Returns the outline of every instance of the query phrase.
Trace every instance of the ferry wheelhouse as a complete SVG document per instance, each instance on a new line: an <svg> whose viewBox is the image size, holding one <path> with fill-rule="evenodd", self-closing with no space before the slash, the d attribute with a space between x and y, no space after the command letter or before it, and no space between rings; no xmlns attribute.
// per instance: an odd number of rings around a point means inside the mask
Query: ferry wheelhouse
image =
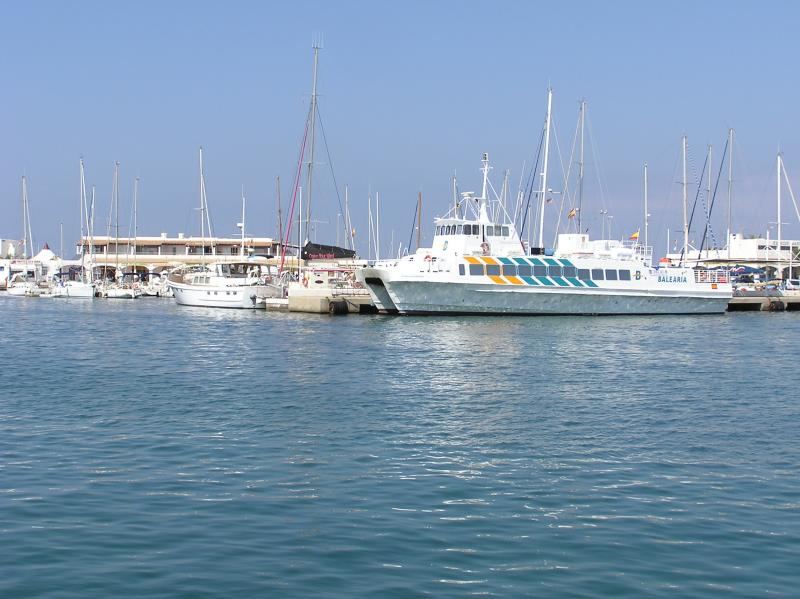
<svg viewBox="0 0 800 599"><path fill-rule="evenodd" d="M435 219L435 232L431 248L419 248L416 253L394 260L379 261L356 272L357 279L367 287L378 310L385 313L416 314L513 314L526 315L591 314L706 314L724 312L732 294L727 272L673 266L657 268L650 266L652 251L637 244L627 244L614 240L590 241L586 234L560 234L555 251L549 252L537 247L527 251L513 223L505 212L499 199L488 200L488 156L484 154L483 167L484 182L482 195L462 194L463 200L444 217Z"/></svg>

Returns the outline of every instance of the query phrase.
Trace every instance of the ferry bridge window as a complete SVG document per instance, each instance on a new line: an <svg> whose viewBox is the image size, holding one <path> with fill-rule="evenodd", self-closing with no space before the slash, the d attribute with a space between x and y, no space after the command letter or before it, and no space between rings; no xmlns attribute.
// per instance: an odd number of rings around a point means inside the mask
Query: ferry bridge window
<svg viewBox="0 0 800 599"><path fill-rule="evenodd" d="M603 269L592 269L591 274L592 274L591 278L594 280L601 280L601 281L605 279Z"/></svg>
<svg viewBox="0 0 800 599"><path fill-rule="evenodd" d="M490 237L490 236L494 236L494 227L492 226L485 226L485 236Z"/></svg>
<svg viewBox="0 0 800 599"><path fill-rule="evenodd" d="M629 270L620 270L619 273L619 280L628 281L632 280L631 279L631 274Z"/></svg>
<svg viewBox="0 0 800 599"><path fill-rule="evenodd" d="M606 280L618 280L617 271L613 269L606 269L605 272Z"/></svg>
<svg viewBox="0 0 800 599"><path fill-rule="evenodd" d="M507 226L502 226L502 236L506 237L509 236L509 227Z"/></svg>
<svg viewBox="0 0 800 599"><path fill-rule="evenodd" d="M589 269L578 269L577 271L577 275L580 280L590 280L591 278Z"/></svg>
<svg viewBox="0 0 800 599"><path fill-rule="evenodd" d="M532 273L532 267L529 265L518 265L517 267L518 275L522 277L530 277Z"/></svg>
<svg viewBox="0 0 800 599"><path fill-rule="evenodd" d="M462 225L457 225L456 230L457 228L456 233L457 235L461 235L462 233Z"/></svg>
<svg viewBox="0 0 800 599"><path fill-rule="evenodd" d="M548 269L549 276L555 277L559 277L562 276L562 267L558 266L549 266Z"/></svg>
<svg viewBox="0 0 800 599"><path fill-rule="evenodd" d="M563 269L563 276L566 277L575 277L577 273L577 269L574 267L565 266Z"/></svg>
<svg viewBox="0 0 800 599"><path fill-rule="evenodd" d="M483 265L477 264L469 264L469 272L471 276L484 276L484 270Z"/></svg>
<svg viewBox="0 0 800 599"><path fill-rule="evenodd" d="M454 226L450 225L447 228L447 235L452 235L454 232Z"/></svg>
<svg viewBox="0 0 800 599"><path fill-rule="evenodd" d="M465 274L465 268L463 264L460 264L459 267L459 274L460 276L464 276Z"/></svg>
<svg viewBox="0 0 800 599"><path fill-rule="evenodd" d="M547 267L543 265L534 265L534 275L538 277L548 276L547 275Z"/></svg>
<svg viewBox="0 0 800 599"><path fill-rule="evenodd" d="M487 275L492 276L500 276L500 266L498 265L487 265L486 269L487 273Z"/></svg>

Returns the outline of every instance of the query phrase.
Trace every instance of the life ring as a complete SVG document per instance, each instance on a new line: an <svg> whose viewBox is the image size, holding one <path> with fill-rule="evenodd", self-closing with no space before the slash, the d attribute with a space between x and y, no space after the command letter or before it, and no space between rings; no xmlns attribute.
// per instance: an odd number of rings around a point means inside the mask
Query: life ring
<svg viewBox="0 0 800 599"><path fill-rule="evenodd" d="M303 286L307 288L308 286L308 280L307 278L303 278Z"/></svg>
<svg viewBox="0 0 800 599"><path fill-rule="evenodd" d="M424 261L429 262L433 261L432 260L432 256L430 255L426 255L424 259Z"/></svg>
<svg viewBox="0 0 800 599"><path fill-rule="evenodd" d="M482 251L483 255L489 255L490 251L490 247L489 243L485 241L481 243L480 247Z"/></svg>

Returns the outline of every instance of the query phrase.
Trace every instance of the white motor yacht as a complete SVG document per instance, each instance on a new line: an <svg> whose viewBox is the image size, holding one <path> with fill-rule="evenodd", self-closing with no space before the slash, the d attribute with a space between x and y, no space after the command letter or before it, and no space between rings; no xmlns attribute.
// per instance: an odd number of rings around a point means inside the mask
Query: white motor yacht
<svg viewBox="0 0 800 599"><path fill-rule="evenodd" d="M263 274L260 266L245 262L210 264L207 269L186 273L174 273L170 275L168 283L178 305L246 309L264 308L266 297L282 297L282 290L279 285L273 284L270 275Z"/></svg>

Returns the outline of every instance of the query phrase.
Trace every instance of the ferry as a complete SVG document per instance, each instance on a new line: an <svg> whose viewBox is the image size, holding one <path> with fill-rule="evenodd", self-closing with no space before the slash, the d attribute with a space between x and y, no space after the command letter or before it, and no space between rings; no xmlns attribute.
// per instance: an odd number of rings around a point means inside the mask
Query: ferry
<svg viewBox="0 0 800 599"><path fill-rule="evenodd" d="M613 240L590 241L587 234L560 234L554 251L535 248L528 252L499 200L487 199L488 156L484 154L483 167L484 181L482 197L470 193L461 195L472 214L455 206L446 217L435 219L435 234L430 248L420 248L413 254L398 259L377 261L356 271L357 280L368 289L379 312L395 314L626 315L663 314L715 314L724 312L733 294L728 272L668 265L655 268L650 264L652 251L639 245Z"/></svg>

